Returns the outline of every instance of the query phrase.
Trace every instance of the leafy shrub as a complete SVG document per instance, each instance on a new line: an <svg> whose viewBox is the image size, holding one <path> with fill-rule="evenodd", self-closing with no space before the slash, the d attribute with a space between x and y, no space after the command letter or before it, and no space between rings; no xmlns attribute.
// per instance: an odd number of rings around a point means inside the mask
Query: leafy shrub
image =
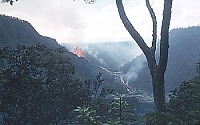
<svg viewBox="0 0 200 125"><path fill-rule="evenodd" d="M124 125L133 124L134 120L135 122L134 116L134 112L130 112L127 110L128 104L123 99L123 97L126 95L115 93L117 94L111 95L114 96L113 100L109 103L107 103L108 109L106 115L107 119L103 121L102 120L102 115L98 113L98 109L96 110L94 106L90 106L86 107L86 106L79 107L73 111L75 111L78 112L79 116L78 114L77 118L80 124L84 124L89 125L87 124L96 125Z"/></svg>
<svg viewBox="0 0 200 125"><path fill-rule="evenodd" d="M198 63L197 66L197 77L191 80L183 82L179 87L174 90L170 91L173 93L170 96L170 98L167 109L167 112L159 113L151 113L147 114L140 119L139 122L146 122L151 125L195 125L199 125L200 123L200 78L199 71L200 63Z"/></svg>

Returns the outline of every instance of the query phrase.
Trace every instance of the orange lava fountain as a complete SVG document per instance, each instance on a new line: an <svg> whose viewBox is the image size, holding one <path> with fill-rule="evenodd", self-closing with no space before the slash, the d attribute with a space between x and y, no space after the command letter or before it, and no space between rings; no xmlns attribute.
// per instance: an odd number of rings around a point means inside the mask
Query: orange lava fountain
<svg viewBox="0 0 200 125"><path fill-rule="evenodd" d="M84 57L85 59L84 51L80 48L76 47L75 49L74 47L73 53L77 55L79 57Z"/></svg>

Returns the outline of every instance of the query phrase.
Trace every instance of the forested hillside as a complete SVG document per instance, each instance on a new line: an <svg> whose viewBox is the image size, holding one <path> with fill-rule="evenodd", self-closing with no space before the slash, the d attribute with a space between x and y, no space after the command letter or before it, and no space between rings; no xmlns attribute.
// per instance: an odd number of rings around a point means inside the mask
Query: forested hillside
<svg viewBox="0 0 200 125"><path fill-rule="evenodd" d="M195 77L196 75L196 67L195 67L198 62L200 58L200 27L196 25L196 27L183 28L175 29L171 30L170 34L170 38L169 57L168 64L165 76L166 81L165 79L166 88L167 92L168 92L176 87L183 81L191 79ZM131 62L126 64L126 65L121 69L125 74L128 73L130 68L136 65L138 65L138 60L143 60L145 64L142 64L141 68L138 73L136 79L130 79L130 80L129 84L135 88L140 88L144 89L148 91L152 91L151 82L149 71L147 67L147 63L144 61L145 59L143 55L142 55L140 56L139 56ZM157 54L157 56L159 52L158 50Z"/></svg>
<svg viewBox="0 0 200 125"><path fill-rule="evenodd" d="M55 39L40 35L29 22L13 17L2 15L0 15L0 48L7 47L14 47L19 44L31 46L32 45L43 44L49 48L53 49L58 48L63 46L59 45ZM111 73L101 68L101 63L94 63L95 59L88 55L88 58L92 59L89 62L89 60L85 58L79 57L75 54L70 52L66 49L66 51L65 55L75 67L76 77L77 77L84 81L84 80L89 79L95 79L95 78L98 73L102 73L102 77L107 80L104 83L105 86L111 86L117 90L122 91L120 90L125 91L125 87L124 87L119 83L119 79L115 79L117 78ZM119 86L123 87L119 89L118 85Z"/></svg>

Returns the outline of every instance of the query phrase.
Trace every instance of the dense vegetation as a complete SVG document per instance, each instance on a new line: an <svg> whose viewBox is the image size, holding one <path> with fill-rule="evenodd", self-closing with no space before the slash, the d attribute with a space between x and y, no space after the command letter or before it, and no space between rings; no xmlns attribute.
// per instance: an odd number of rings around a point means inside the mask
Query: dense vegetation
<svg viewBox="0 0 200 125"><path fill-rule="evenodd" d="M0 87L1 85L0 94L0 110L4 115L5 124L10 124L11 120L15 124L24 124L28 123L35 124L43 124L56 123L62 120L62 121L66 119L67 114L79 105L81 105L89 100L89 96L87 92L82 87L81 81L73 77L75 70L73 66L69 63L69 59L62 54L66 52L61 48L56 50L52 50L42 45L33 46L29 47L20 45L15 48L4 48L0 50L1 67L0 72Z"/></svg>
<svg viewBox="0 0 200 125"><path fill-rule="evenodd" d="M19 125L24 124L61 124L59 123L68 124L90 123L92 124L98 122L93 119L98 117L99 123L107 122L112 120L125 121L126 108L127 104L122 100L122 96L114 101L110 98L105 99L105 97L113 92L113 90L109 88L102 88L103 79L101 77L101 73L97 75L95 80L86 80L82 82L74 76L75 70L74 66L68 61L70 60L65 54L65 48L59 48L55 50L48 48L41 44L34 46L30 46L18 45L12 48L7 47L0 50L0 94L0 109L3 119L1 122L6 125L11 124ZM82 121L78 122L80 118L76 119L77 113L73 113L75 108L85 119L82 119L86 122ZM85 115L84 114L90 118L86 119ZM97 114L93 114L94 110ZM112 114L112 119L110 118Z"/></svg>
<svg viewBox="0 0 200 125"><path fill-rule="evenodd" d="M54 49L50 49L43 45L39 44L35 46L30 46L18 45L12 48L8 47L0 49L0 87L1 85L0 94L0 107L1 117L3 117L3 124L14 124L18 125L25 124L70 124L91 124L95 125L97 124L120 125L133 124L139 122L147 122L150 124L168 124L175 125L180 124L191 125L198 125L200 121L200 94L200 64L197 65L197 76L193 79L182 83L179 88L173 90L168 104L166 113L149 113L137 121L135 121L133 104L131 111L128 107L128 105L124 99L124 95L119 94L111 96L113 90L109 88L102 88L103 79L101 79L101 74L98 73L95 80L86 80L82 82L74 76L75 71L75 67L70 63L70 59L65 55L66 49L62 48Z"/></svg>
<svg viewBox="0 0 200 125"><path fill-rule="evenodd" d="M167 106L167 112L163 113L150 113L141 118L141 121L147 121L149 124L156 125L199 125L200 123L200 63L198 63L197 66L197 76L193 79L188 81L182 82L180 86L177 88L171 91L170 98L170 99Z"/></svg>
<svg viewBox="0 0 200 125"><path fill-rule="evenodd" d="M183 82L179 87L171 91L169 103L168 101L167 106L167 110L168 111L159 113L155 112L148 113L137 120L133 119L135 115L128 115L131 113L126 110L128 105L124 100L122 95L118 95L118 97L111 104L110 111L112 115L110 115L108 121L107 119L106 125L127 125L132 124L145 123L148 125L199 125L200 123L200 63L198 63L197 66L197 75L194 79L187 81ZM80 113L79 118L81 119L81 123L84 124L94 124L94 125L98 124L102 124L99 119L100 115L94 109L87 107L85 107L79 108L75 110Z"/></svg>

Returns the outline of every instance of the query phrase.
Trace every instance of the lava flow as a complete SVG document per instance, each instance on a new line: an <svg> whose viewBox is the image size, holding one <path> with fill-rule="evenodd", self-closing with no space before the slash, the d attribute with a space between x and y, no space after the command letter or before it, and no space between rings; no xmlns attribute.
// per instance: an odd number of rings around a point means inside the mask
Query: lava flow
<svg viewBox="0 0 200 125"><path fill-rule="evenodd" d="M73 53L77 55L79 57L84 57L85 59L84 51L80 48L76 47L75 49L74 47Z"/></svg>

